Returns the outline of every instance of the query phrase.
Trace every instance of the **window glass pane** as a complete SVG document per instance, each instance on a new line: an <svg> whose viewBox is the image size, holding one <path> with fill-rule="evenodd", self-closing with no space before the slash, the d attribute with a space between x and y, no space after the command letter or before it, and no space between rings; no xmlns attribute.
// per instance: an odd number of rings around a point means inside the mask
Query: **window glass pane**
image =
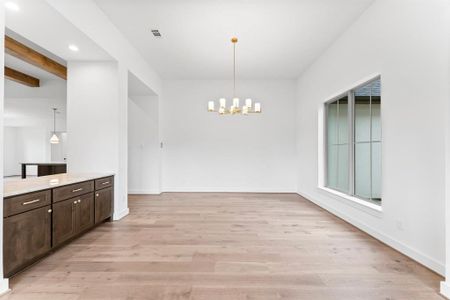
<svg viewBox="0 0 450 300"><path fill-rule="evenodd" d="M338 161L338 146L336 145L330 145L327 150L327 159L328 163L327 170L327 186L334 189L337 189L338 185L337 179L338 167L337 163Z"/></svg>
<svg viewBox="0 0 450 300"><path fill-rule="evenodd" d="M372 151L371 155L372 163L372 193L371 198L377 201L381 201L381 192L382 160L381 153L382 145L381 141L382 137L381 122L381 85L380 78L372 82L371 94L372 112Z"/></svg>
<svg viewBox="0 0 450 300"><path fill-rule="evenodd" d="M336 101L327 105L327 186L336 189L337 187L338 161L338 144L337 146L338 138L338 117L337 119L338 111L338 102Z"/></svg>
<svg viewBox="0 0 450 300"><path fill-rule="evenodd" d="M371 182L370 177L371 177L370 154L370 143L356 143L355 146L355 162L354 166L355 180L355 195L362 198L369 199L371 198Z"/></svg>
<svg viewBox="0 0 450 300"><path fill-rule="evenodd" d="M338 129L339 127L338 136L338 140L339 144L347 144L348 142L348 97L346 96L340 99L339 98L338 113L339 122Z"/></svg>
<svg viewBox="0 0 450 300"><path fill-rule="evenodd" d="M327 109L327 144L329 145L333 145L337 144L337 128L338 124L337 123L337 113L338 105L337 101L332 103L328 104Z"/></svg>
<svg viewBox="0 0 450 300"><path fill-rule="evenodd" d="M349 164L348 160L349 156L348 118L348 96L346 95L338 100L327 105L327 186L331 188L339 190L348 193L349 180L348 176L349 168Z"/></svg>
<svg viewBox="0 0 450 300"><path fill-rule="evenodd" d="M370 142L370 123L371 117L370 106L370 102L371 84L368 84L355 90L354 94L355 102L354 114L355 134L355 142Z"/></svg>
<svg viewBox="0 0 450 300"><path fill-rule="evenodd" d="M381 142L373 142L372 145L372 192L371 199L381 201L381 161L382 163L381 156Z"/></svg>
<svg viewBox="0 0 450 300"><path fill-rule="evenodd" d="M342 144L338 146L338 171L337 186L336 188L340 191L347 193L348 193L348 186L349 188L348 179L348 172L349 168L348 161L349 155L348 153L349 149L348 144Z"/></svg>
<svg viewBox="0 0 450 300"><path fill-rule="evenodd" d="M380 83L380 79L376 80L372 83L371 99L372 107L372 141L381 141L381 103L380 90L381 88Z"/></svg>

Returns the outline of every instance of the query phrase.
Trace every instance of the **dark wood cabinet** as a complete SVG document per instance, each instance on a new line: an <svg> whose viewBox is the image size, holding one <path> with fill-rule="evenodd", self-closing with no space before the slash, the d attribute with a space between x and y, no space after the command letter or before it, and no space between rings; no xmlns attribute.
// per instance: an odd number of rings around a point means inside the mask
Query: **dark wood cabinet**
<svg viewBox="0 0 450 300"><path fill-rule="evenodd" d="M96 224L105 220L111 217L112 212L113 196L113 189L111 188L106 188L101 190L97 190L95 193L95 222Z"/></svg>
<svg viewBox="0 0 450 300"><path fill-rule="evenodd" d="M95 209L94 200L94 196L92 192L88 194L83 196L78 199L77 208L76 207L77 233L82 232L94 226L94 207Z"/></svg>
<svg viewBox="0 0 450 300"><path fill-rule="evenodd" d="M93 227L111 217L113 209L114 189L114 176L109 176L62 186L35 192L16 195L4 199L4 273L8 278L45 255L52 250Z"/></svg>
<svg viewBox="0 0 450 300"><path fill-rule="evenodd" d="M8 277L31 263L48 252L51 248L51 217L52 213L51 206L50 205L35 209L16 215L8 217L4 219L4 275Z"/></svg>
<svg viewBox="0 0 450 300"><path fill-rule="evenodd" d="M76 233L76 216L75 211L77 200L75 197L74 199L70 199L53 204L53 224L52 228L53 240L53 245L57 246L69 239L73 237Z"/></svg>
<svg viewBox="0 0 450 300"><path fill-rule="evenodd" d="M57 246L61 244L82 232L90 228L94 225L94 201L93 192L82 196L58 202L54 204L53 219L53 245Z"/></svg>

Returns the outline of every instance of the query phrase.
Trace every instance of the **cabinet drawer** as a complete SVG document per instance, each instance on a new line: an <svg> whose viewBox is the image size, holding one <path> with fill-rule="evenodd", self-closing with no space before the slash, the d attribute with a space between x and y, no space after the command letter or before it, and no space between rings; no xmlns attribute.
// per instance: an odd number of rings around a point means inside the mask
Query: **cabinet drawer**
<svg viewBox="0 0 450 300"><path fill-rule="evenodd" d="M6 198L4 201L4 218L9 216L18 214L27 211L40 207L51 204L51 194L50 190L43 190L45 191L36 192L18 196L14 197Z"/></svg>
<svg viewBox="0 0 450 300"><path fill-rule="evenodd" d="M53 189L53 203L61 201L67 199L85 194L93 191L94 189L94 181L89 181L85 182L79 183Z"/></svg>
<svg viewBox="0 0 450 300"><path fill-rule="evenodd" d="M109 187L113 185L113 177L105 177L107 178L103 178L95 180L95 189L97 190Z"/></svg>

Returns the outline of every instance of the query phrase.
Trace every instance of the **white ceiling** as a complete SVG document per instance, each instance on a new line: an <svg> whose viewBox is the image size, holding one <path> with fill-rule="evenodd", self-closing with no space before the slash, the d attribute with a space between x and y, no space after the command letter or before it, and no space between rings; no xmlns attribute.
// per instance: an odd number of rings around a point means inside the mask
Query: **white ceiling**
<svg viewBox="0 0 450 300"><path fill-rule="evenodd" d="M41 81L52 80L58 80L65 81L59 77L40 68L36 67L17 58L8 54L5 54L5 66L9 67L13 69L34 77L40 79Z"/></svg>
<svg viewBox="0 0 450 300"><path fill-rule="evenodd" d="M232 77L232 46L229 40L235 34L240 40L237 48L238 78L251 79L282 79L297 78L374 0L148 0L94 0L119 29L164 79L224 79ZM151 29L159 29L163 37L159 39L151 35Z"/></svg>
<svg viewBox="0 0 450 300"><path fill-rule="evenodd" d="M8 35L12 32L58 57L64 61L73 60L110 60L111 58L108 54L54 9L43 0L14 0L20 7L20 11L14 11L6 10L6 24ZM68 44L76 44L80 49L77 53L68 49Z"/></svg>

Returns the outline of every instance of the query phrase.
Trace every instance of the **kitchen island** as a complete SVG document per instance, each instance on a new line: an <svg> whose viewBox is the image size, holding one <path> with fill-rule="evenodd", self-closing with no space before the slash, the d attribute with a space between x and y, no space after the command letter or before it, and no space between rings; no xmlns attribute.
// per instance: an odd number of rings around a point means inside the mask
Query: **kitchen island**
<svg viewBox="0 0 450 300"><path fill-rule="evenodd" d="M27 166L36 166L37 168L37 176L44 176L57 174L66 173L67 171L67 164L64 162L37 163L35 162L26 162L21 163L21 176L24 180L27 176Z"/></svg>
<svg viewBox="0 0 450 300"><path fill-rule="evenodd" d="M54 175L10 181L4 183L4 233L3 238L4 250L3 255L5 276L9 277L22 270L60 246L79 236L102 222L111 218L113 212L114 194L114 174L75 174L65 173Z"/></svg>

